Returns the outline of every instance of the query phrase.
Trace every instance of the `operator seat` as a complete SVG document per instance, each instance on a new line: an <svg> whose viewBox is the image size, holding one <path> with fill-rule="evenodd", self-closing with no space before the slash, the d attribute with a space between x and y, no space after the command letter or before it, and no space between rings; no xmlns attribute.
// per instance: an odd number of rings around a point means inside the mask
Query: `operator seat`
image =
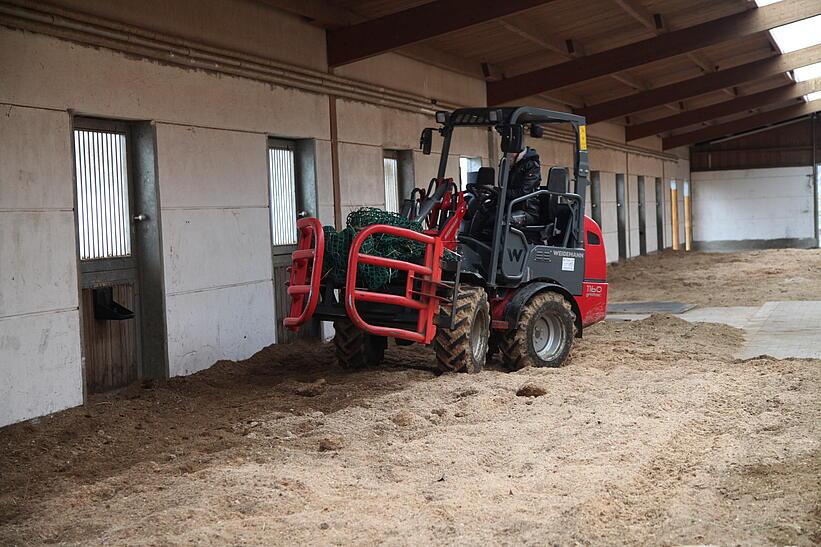
<svg viewBox="0 0 821 547"><path fill-rule="evenodd" d="M491 186L495 185L495 169L492 167L480 167L476 174L476 184L480 186Z"/></svg>
<svg viewBox="0 0 821 547"><path fill-rule="evenodd" d="M573 211L567 203L562 202L560 196L542 193L539 197L540 203L540 216L539 223L520 227L529 241L536 244L544 244L554 246L564 246L566 241L565 236L572 227ZM569 186L569 176L567 167L551 167L548 172L547 184L539 189L557 193L567 193Z"/></svg>
<svg viewBox="0 0 821 547"><path fill-rule="evenodd" d="M492 218L488 217L489 211L483 211L481 200L475 194L468 203L461 232L465 234L480 240L490 239L490 233L492 229ZM474 184L478 187L483 186L494 186L496 181L495 176L495 169L492 167L481 167L478 171L474 172L468 173L468 184Z"/></svg>

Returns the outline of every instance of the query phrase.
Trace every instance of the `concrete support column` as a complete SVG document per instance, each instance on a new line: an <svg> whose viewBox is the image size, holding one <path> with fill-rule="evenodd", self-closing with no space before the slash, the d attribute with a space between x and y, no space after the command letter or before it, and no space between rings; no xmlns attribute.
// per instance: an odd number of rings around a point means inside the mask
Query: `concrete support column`
<svg viewBox="0 0 821 547"><path fill-rule="evenodd" d="M692 251L692 241L693 237L692 232L692 214L690 192L690 184L688 180L684 180L683 183L684 217L685 235L685 251Z"/></svg>
<svg viewBox="0 0 821 547"><path fill-rule="evenodd" d="M819 188L819 176L817 150L818 146L817 139L817 126L818 120L817 111L811 115L811 139L812 151L811 155L812 167L812 180L814 212L814 233L817 247L821 248L821 191Z"/></svg>
<svg viewBox="0 0 821 547"><path fill-rule="evenodd" d="M679 230L678 207L678 192L676 180L671 180L670 184L671 196L671 214L672 246L673 250L680 250L680 237Z"/></svg>

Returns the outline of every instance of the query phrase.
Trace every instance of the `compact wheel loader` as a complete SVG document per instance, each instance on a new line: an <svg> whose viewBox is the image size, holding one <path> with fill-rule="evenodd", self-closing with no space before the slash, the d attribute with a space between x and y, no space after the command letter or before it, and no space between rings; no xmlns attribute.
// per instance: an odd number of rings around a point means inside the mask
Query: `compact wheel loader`
<svg viewBox="0 0 821 547"><path fill-rule="evenodd" d="M442 136L439 170L426 189L417 187L404 202L400 215L422 227L421 231L388 224L372 224L356 232L350 244L343 281L325 271L325 232L316 217L298 219L298 245L292 256L288 292L292 302L285 326L294 330L314 319L333 322L338 363L347 369L379 365L390 337L398 344L432 344L440 371L480 372L490 355L498 353L506 368L559 367L568 359L574 339L582 336L584 328L606 317L607 292L605 248L600 228L584 211L589 172L584 117L526 106L498 108L469 108L436 112L437 127L422 131L421 152L430 155L434 131ZM508 200L508 180L512 165L507 156L523 149L526 127L532 136L540 136L546 124L569 124L575 137L574 164L571 171L563 167L549 167L545 185L531 193ZM502 157L496 170L487 166L472 174L465 190L445 175L453 132L463 128L492 128L500 134ZM384 237L405 238L421 249L411 261L368 254L368 239ZM361 281L360 268L383 267L391 271L390 283L372 290ZM515 214L530 200L537 200L540 218L522 223Z"/></svg>

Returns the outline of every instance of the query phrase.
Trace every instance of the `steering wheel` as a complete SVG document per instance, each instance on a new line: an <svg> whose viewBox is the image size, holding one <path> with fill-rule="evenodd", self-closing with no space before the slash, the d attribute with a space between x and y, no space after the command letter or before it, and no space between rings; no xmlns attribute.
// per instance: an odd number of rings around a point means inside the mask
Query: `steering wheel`
<svg viewBox="0 0 821 547"><path fill-rule="evenodd" d="M466 185L466 190L472 194L479 204L479 208L484 214L495 208L499 195L499 188L491 185L478 185L474 183L470 183Z"/></svg>

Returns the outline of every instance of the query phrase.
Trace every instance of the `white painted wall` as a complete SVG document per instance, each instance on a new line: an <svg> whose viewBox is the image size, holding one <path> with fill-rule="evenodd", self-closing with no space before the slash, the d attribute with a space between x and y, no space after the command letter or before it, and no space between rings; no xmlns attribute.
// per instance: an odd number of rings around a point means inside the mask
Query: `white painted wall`
<svg viewBox="0 0 821 547"><path fill-rule="evenodd" d="M215 361L244 359L275 341L273 290L267 172L267 135L261 134L162 124L157 124L158 165L162 206L162 237L165 272L169 363L171 375L185 375L210 367Z"/></svg>
<svg viewBox="0 0 821 547"><path fill-rule="evenodd" d="M0 104L0 426L61 410L82 403L81 361L73 199L71 180L70 145L67 113Z"/></svg>
<svg viewBox="0 0 821 547"><path fill-rule="evenodd" d="M702 242L753 240L800 239L813 237L813 197L811 181L811 166L784 168L698 172L692 174L692 189L694 228L694 240Z"/></svg>
<svg viewBox="0 0 821 547"><path fill-rule="evenodd" d="M640 255L639 213L638 206L638 175L627 175L626 182L627 205L628 209L627 214L627 228L628 232L627 243L628 244L627 253L628 259Z"/></svg>
<svg viewBox="0 0 821 547"><path fill-rule="evenodd" d="M615 173L601 171L600 174L600 188L602 232L605 246L606 256L607 262L617 262L619 258L618 249L618 226L616 188L616 178Z"/></svg>
<svg viewBox="0 0 821 547"><path fill-rule="evenodd" d="M649 176L645 176L644 186L645 190L645 200L644 204L645 220L646 246L646 252L651 253L658 250L657 223L657 217L655 193L656 193L655 182L655 177Z"/></svg>

